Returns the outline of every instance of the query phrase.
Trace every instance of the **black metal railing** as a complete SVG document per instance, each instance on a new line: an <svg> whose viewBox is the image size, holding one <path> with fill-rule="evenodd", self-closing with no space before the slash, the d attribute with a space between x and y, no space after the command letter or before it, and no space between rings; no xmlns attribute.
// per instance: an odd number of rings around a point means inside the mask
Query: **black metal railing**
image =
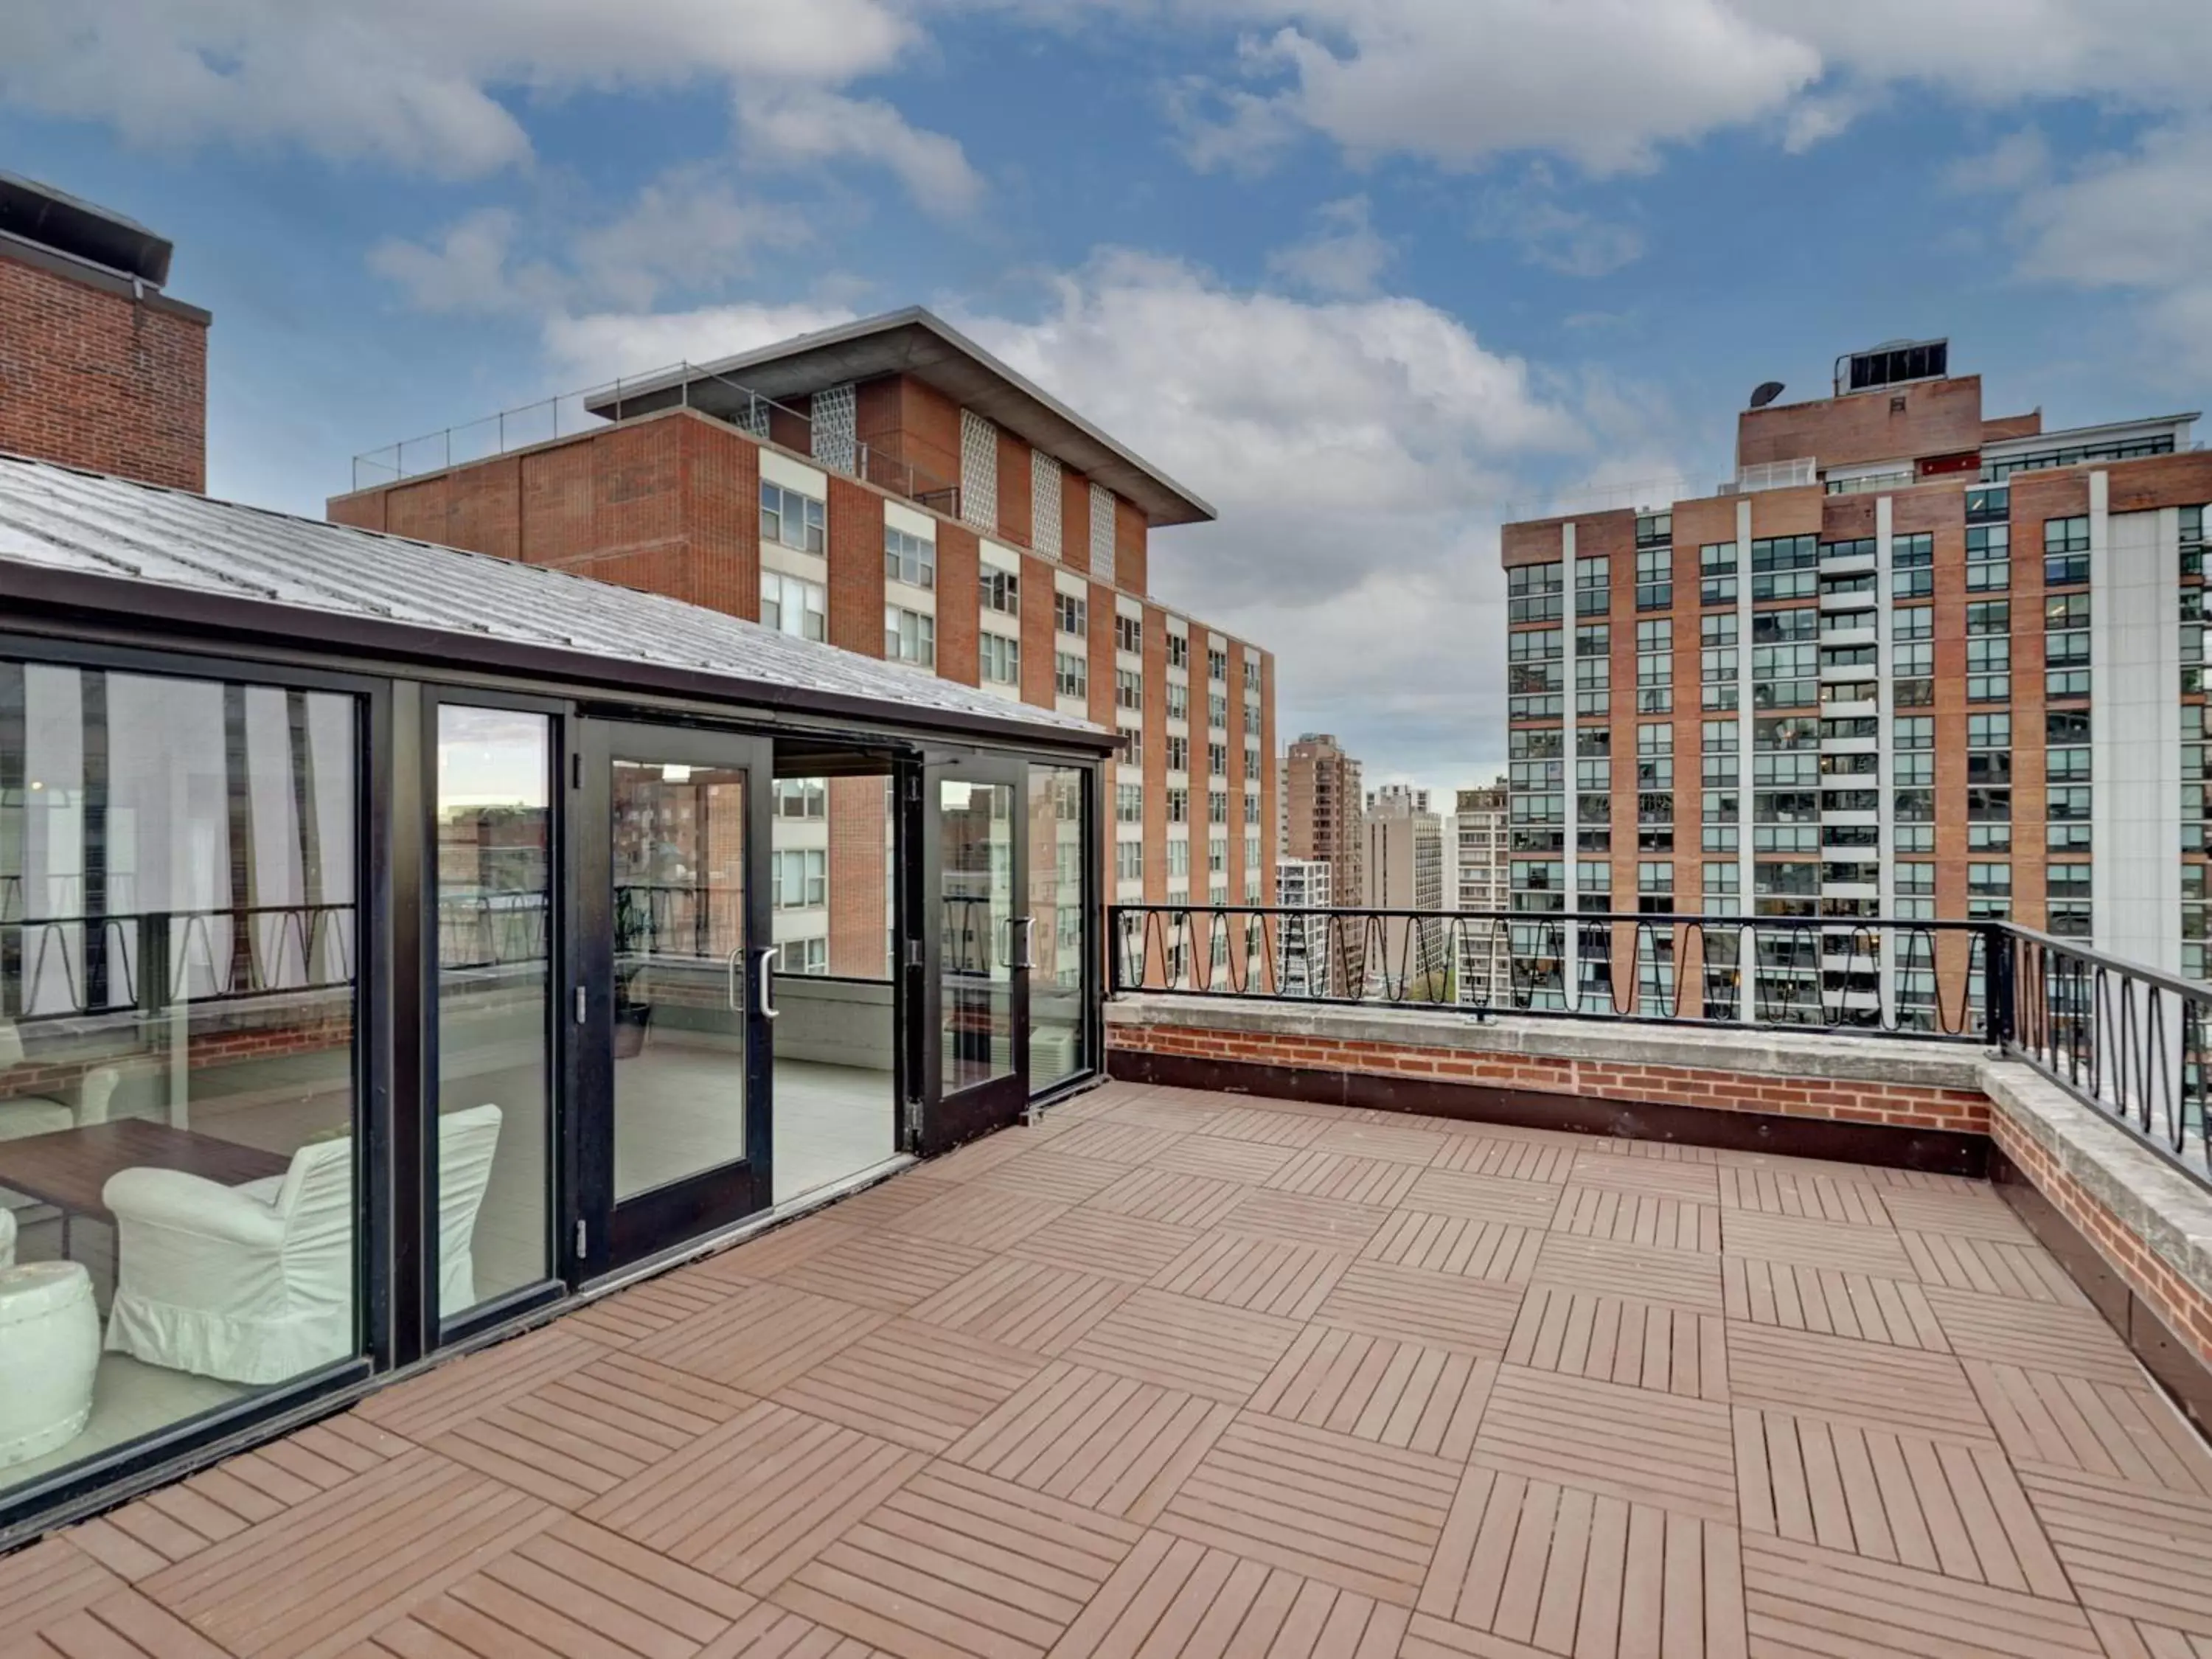
<svg viewBox="0 0 2212 1659"><path fill-rule="evenodd" d="M2208 1045L2212 1045L2212 988L2007 922L1839 917L1530 913L1117 904L1109 913L1110 990L1357 1006L1434 1006L1479 1020L1500 1015L1885 1036L1980 1045L2026 1062L2210 1187L2212 1146L2207 1139Z"/></svg>
<svg viewBox="0 0 2212 1659"><path fill-rule="evenodd" d="M235 1001L276 994L326 990L351 984L356 975L355 906L349 902L0 920L0 1017L19 1021L130 1012L153 1012L176 1004Z"/></svg>

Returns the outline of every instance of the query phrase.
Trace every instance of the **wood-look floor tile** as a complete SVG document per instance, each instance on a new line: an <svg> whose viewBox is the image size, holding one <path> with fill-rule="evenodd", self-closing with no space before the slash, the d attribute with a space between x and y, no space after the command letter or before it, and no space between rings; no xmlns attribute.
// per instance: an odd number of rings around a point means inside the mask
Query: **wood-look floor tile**
<svg viewBox="0 0 2212 1659"><path fill-rule="evenodd" d="M1478 1436L1474 1460L1488 1468L1734 1524L1736 1510L1732 1428L1728 1407L1607 1382L1505 1365L1494 1383Z"/></svg>
<svg viewBox="0 0 2212 1659"><path fill-rule="evenodd" d="M1469 1456L1498 1363L1468 1353L1312 1324L1305 1328L1249 1401L1247 1409L1313 1427L1458 1462Z"/></svg>
<svg viewBox="0 0 2212 1659"><path fill-rule="evenodd" d="M1537 1286L1527 1291L1504 1352L1505 1361L1539 1371L1553 1371L1705 1400L1725 1401L1729 1397L1727 1352L1721 1316L1672 1305Z"/></svg>
<svg viewBox="0 0 2212 1659"><path fill-rule="evenodd" d="M1053 1650L1053 1659L1396 1659L1408 1617L1404 1608L1172 1534L1152 1531L1127 1557Z"/></svg>

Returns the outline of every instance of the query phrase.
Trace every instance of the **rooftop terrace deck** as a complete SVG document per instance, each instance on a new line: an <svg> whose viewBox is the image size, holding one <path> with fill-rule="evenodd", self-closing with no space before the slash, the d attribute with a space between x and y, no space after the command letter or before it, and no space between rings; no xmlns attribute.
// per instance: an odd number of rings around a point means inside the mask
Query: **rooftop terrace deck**
<svg viewBox="0 0 2212 1659"><path fill-rule="evenodd" d="M797 1223L380 1394L355 1410L0 1560L0 1653L254 1659L538 1655L896 1659L1478 1659L1523 1655L2212 1655L2212 1599L2196 1569L2212 1541L2212 1458L2052 1259L1987 1187L1951 1177L1115 1085Z"/></svg>

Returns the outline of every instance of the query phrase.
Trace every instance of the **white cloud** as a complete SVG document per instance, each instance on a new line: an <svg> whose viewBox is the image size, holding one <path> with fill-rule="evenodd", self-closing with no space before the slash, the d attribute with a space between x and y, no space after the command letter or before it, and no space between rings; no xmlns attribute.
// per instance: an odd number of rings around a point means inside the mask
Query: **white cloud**
<svg viewBox="0 0 2212 1659"><path fill-rule="evenodd" d="M379 242L369 251L368 263L373 271L403 289L416 308L429 312L492 313L527 306L531 297L509 265L517 216L502 207L476 210L448 226L434 244L390 238Z"/></svg>
<svg viewBox="0 0 2212 1659"><path fill-rule="evenodd" d="M707 362L851 320L855 313L844 306L810 303L776 305L733 303L676 313L652 313L606 311L573 314L556 311L544 320L544 351L564 386L600 385L624 374L640 374L680 362Z"/></svg>
<svg viewBox="0 0 2212 1659"><path fill-rule="evenodd" d="M890 68L920 35L897 0L383 0L371 7L349 0L85 0L48 5L9 5L0 58L0 98L19 108L108 123L147 146L219 141L291 144L336 161L372 158L452 177L474 176L526 160L530 142L501 95L684 84L702 80L830 86Z"/></svg>
<svg viewBox="0 0 2212 1659"><path fill-rule="evenodd" d="M1491 191L1479 202L1472 229L1478 237L1515 243L1529 263L1565 275L1586 278L1606 276L1640 258L1645 247L1642 234L1632 225L1601 219L1583 210L1567 208L1551 198L1553 182L1550 169L1540 161L1532 167L1525 185Z"/></svg>
<svg viewBox="0 0 2212 1659"><path fill-rule="evenodd" d="M1321 295L1353 296L1371 293L1395 251L1372 227L1368 198L1358 195L1326 204L1317 212L1318 228L1311 237L1270 253L1267 262L1269 270L1299 286Z"/></svg>
<svg viewBox="0 0 2212 1659"><path fill-rule="evenodd" d="M756 164L807 167L845 160L880 165L897 177L921 206L932 212L956 216L972 210L982 197L983 185L957 140L914 127L888 102L860 100L816 88L774 91L748 88L738 99L737 113L742 153Z"/></svg>

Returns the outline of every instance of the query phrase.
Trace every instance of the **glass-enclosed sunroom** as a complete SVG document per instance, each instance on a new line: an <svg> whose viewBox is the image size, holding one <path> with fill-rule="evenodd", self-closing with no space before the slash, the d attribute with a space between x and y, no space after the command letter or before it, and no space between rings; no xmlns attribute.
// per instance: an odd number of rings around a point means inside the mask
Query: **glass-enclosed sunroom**
<svg viewBox="0 0 2212 1659"><path fill-rule="evenodd" d="M817 1203L1086 1085L1099 1070L1097 775L1111 736L1055 713L680 603L544 569L21 460L0 459L0 1543L765 1221Z"/></svg>

